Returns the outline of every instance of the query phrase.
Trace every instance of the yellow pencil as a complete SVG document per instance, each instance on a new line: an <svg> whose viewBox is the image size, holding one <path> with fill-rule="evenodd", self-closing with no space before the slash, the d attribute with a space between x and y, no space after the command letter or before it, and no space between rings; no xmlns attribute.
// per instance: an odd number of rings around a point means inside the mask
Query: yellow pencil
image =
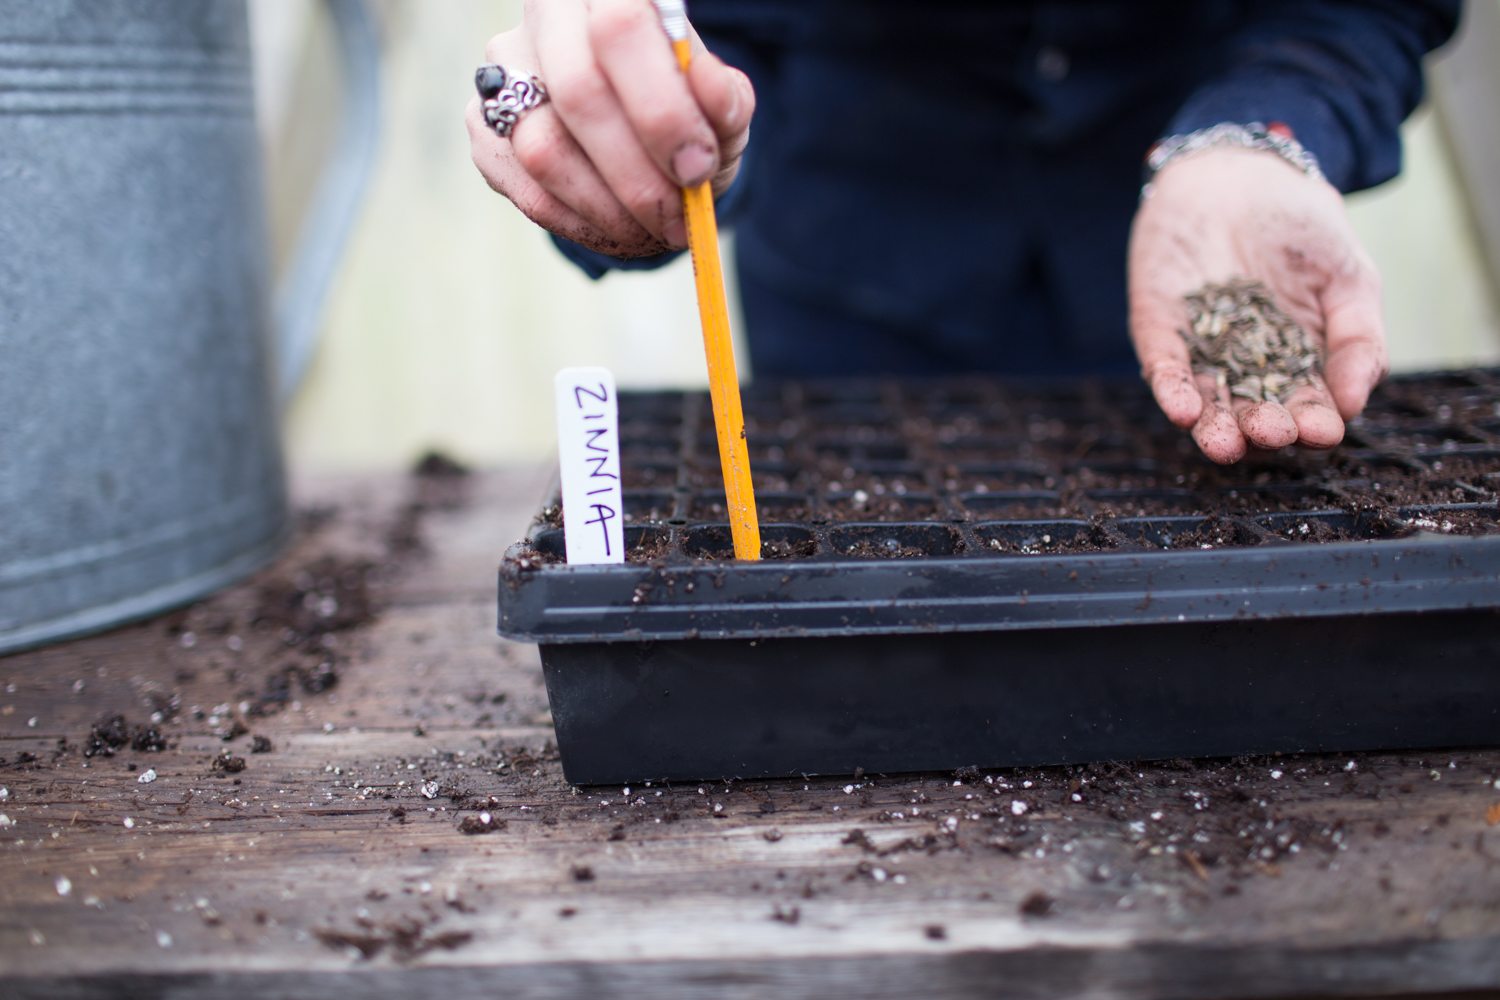
<svg viewBox="0 0 1500 1000"><path fill-rule="evenodd" d="M728 317L711 183L706 181L696 187L683 189L685 218L705 346L711 398L735 556L746 561L760 558L760 532L749 463L741 400ZM654 0L682 70L686 72L692 58L683 0Z"/></svg>

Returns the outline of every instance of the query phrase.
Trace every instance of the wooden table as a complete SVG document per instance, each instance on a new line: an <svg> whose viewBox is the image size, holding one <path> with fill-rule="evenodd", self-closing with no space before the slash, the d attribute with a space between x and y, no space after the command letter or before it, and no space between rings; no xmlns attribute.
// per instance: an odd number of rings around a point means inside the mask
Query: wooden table
<svg viewBox="0 0 1500 1000"><path fill-rule="evenodd" d="M1435 752L1046 769L1032 771L576 789L562 781L535 651L494 637L494 565L541 493L542 475L492 474L443 481L395 477L299 483L302 530L277 567L199 607L103 635L0 660L0 838L5 906L0 907L0 994L7 996L469 996L1232 997L1459 993L1500 985L1500 751ZM86 756L92 726L115 714L138 742ZM167 749L151 750L151 712Z"/></svg>

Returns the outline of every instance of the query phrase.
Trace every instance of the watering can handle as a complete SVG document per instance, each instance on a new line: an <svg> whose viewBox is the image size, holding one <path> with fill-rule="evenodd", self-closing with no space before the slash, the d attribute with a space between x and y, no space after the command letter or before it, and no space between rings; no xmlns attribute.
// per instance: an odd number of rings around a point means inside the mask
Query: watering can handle
<svg viewBox="0 0 1500 1000"><path fill-rule="evenodd" d="M380 117L379 35L366 0L324 0L335 25L345 91L339 131L330 162L324 168L284 274L275 290L274 313L277 400L283 409L292 398L314 354L323 305L359 207L375 159Z"/></svg>

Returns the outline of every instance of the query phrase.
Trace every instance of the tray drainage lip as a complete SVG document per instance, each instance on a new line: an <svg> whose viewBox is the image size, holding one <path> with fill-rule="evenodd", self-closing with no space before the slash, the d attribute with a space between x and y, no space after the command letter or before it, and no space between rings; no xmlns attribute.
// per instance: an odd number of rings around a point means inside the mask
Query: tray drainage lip
<svg viewBox="0 0 1500 1000"><path fill-rule="evenodd" d="M1251 619L1309 618L1500 607L1500 537L1422 536L1418 538L1329 542L1315 545L1053 556L960 556L914 560L874 559L650 566L557 567L526 571L510 564L501 569L500 632L508 638L546 643L615 642L702 638L731 639L1018 630ZM636 605L630 597L642 587L647 595Z"/></svg>

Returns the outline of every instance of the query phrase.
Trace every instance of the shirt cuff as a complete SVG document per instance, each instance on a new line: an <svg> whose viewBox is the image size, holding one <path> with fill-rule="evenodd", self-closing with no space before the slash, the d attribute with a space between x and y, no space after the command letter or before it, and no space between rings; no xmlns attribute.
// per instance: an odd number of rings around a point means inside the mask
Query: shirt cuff
<svg viewBox="0 0 1500 1000"><path fill-rule="evenodd" d="M1168 134L1186 134L1226 122L1246 124L1256 122L1285 124L1300 144L1316 158L1319 167L1330 183L1343 192L1370 184L1369 175L1385 179L1396 174L1400 167L1399 144L1388 158L1391 162L1366 164L1364 179L1356 177L1354 151L1347 126L1330 106L1297 82L1269 75L1263 80L1251 84L1241 80L1232 85L1210 86L1199 91L1181 108L1170 124Z"/></svg>
<svg viewBox="0 0 1500 1000"><path fill-rule="evenodd" d="M656 269L670 262L684 251L670 251L646 257L628 258L612 257L589 249L577 243L552 234L551 239L563 256L576 265L589 277L596 280L613 270L638 271Z"/></svg>

